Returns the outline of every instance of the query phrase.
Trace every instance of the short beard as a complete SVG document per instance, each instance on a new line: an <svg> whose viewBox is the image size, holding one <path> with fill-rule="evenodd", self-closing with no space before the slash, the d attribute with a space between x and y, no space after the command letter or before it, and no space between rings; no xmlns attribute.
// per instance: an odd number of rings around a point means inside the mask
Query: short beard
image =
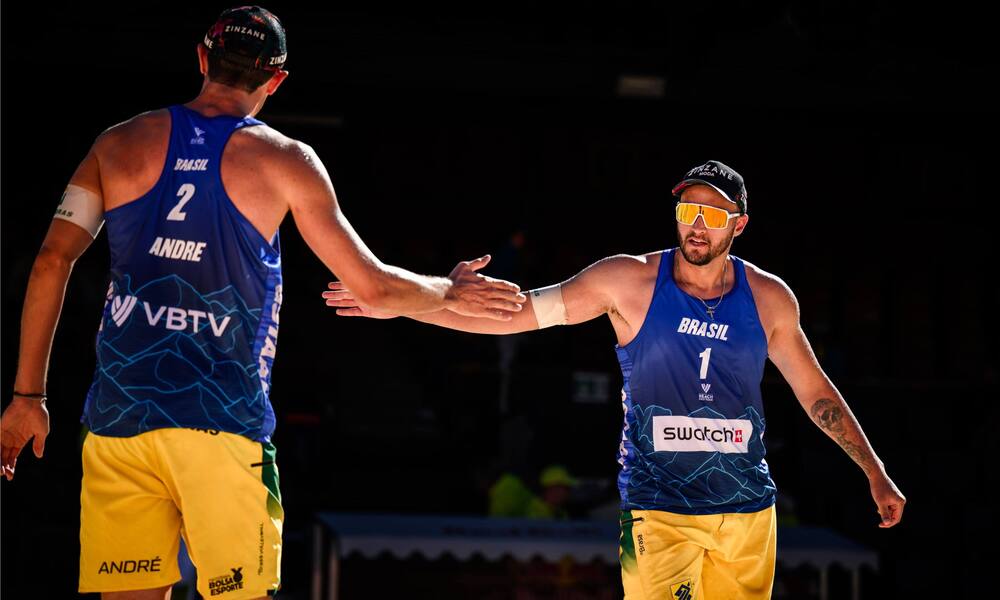
<svg viewBox="0 0 1000 600"><path fill-rule="evenodd" d="M686 246L686 241L694 236L693 232L688 234L687 238L683 239L680 244L680 250L685 260L691 264L697 266L703 266L708 264L717 257L728 251L731 246L735 231L730 229L726 238L720 244L716 245L707 240L709 245L704 254L694 254L689 252ZM680 237L679 231L677 236Z"/></svg>

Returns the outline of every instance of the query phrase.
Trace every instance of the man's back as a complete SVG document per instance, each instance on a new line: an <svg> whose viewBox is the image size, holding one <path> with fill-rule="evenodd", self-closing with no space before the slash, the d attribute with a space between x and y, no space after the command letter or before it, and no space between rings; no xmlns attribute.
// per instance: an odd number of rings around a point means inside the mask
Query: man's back
<svg viewBox="0 0 1000 600"><path fill-rule="evenodd" d="M163 598L180 575L175 559L182 532L201 574L197 587L202 596L241 590L235 597L265 597L278 589L283 516L273 445L268 441L276 421L268 398L281 300L281 266L277 228L290 211L304 240L325 265L354 289L367 304L403 314L445 310L505 321L526 301L516 285L478 274L490 257L459 263L447 278L420 275L378 260L341 212L327 172L311 148L287 138L252 118L287 77L284 30L276 16L257 6L245 6L224 11L196 48L203 80L199 96L189 104L143 114L102 133L74 173L34 263L25 299L14 397L0 418L0 475L12 480L18 455L29 441L40 459L49 429L45 385L51 346L72 267L106 223L111 253L111 281L97 339L97 366L82 419L89 428L82 454L80 592L126 592L129 598Z"/></svg>
<svg viewBox="0 0 1000 600"><path fill-rule="evenodd" d="M294 160L303 152L301 144L262 124L234 132L223 150L221 168L223 187L233 203L264 237L270 239L287 213L289 204L285 201L287 186L282 185L288 178L286 163ZM159 179L167 158L172 122L168 108L141 114L108 130L98 138L94 151L101 166L100 179L106 212L134 201L150 191ZM224 116L217 110L196 108L196 112L206 117Z"/></svg>
<svg viewBox="0 0 1000 600"><path fill-rule="evenodd" d="M226 431L266 442L274 428L274 415L268 399L271 366L275 354L281 293L281 263L275 222L267 238L260 231L262 222L282 217L287 208L280 198L268 201L267 170L256 166L266 163L268 135L249 136L242 133L264 125L255 119L222 114L208 117L183 106L144 115L110 131L96 149L106 201L105 217L111 251L111 282L97 345L98 363L83 420L94 433L118 437L164 427L187 427ZM257 217L258 224L250 221L227 190L225 175L241 193L239 202Z"/></svg>

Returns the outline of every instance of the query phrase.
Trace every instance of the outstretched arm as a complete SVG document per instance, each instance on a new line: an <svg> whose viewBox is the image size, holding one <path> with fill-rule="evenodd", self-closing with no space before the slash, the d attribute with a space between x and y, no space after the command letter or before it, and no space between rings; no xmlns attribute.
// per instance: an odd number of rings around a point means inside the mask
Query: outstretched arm
<svg viewBox="0 0 1000 600"><path fill-rule="evenodd" d="M66 288L74 263L93 242L90 232L78 225L62 219L53 219L31 270L22 311L18 364L14 389L16 393L0 419L0 473L9 480L13 478L17 459L23 447L32 441L34 454L41 459L49 427L49 416L44 398L48 366L54 334L62 308ZM101 188L99 165L95 153L91 149L69 182L100 196ZM94 208L103 214L103 207Z"/></svg>
<svg viewBox="0 0 1000 600"><path fill-rule="evenodd" d="M865 473L869 481L871 492L881 518L880 528L892 527L900 521L906 500L887 474L884 465L875 452L843 397L822 370L800 325L798 303L791 291L778 279L769 284L767 309L771 314L773 326L768 343L769 356L791 386L800 403L815 424L844 450Z"/></svg>
<svg viewBox="0 0 1000 600"><path fill-rule="evenodd" d="M620 280L622 269L633 268L634 258L623 256L612 256L591 265L570 279L558 285L565 311L565 324L572 325L588 321L608 312L614 306L616 274ZM513 314L511 319L503 322L469 318L447 310L408 316L415 320L451 329L473 333L501 335L516 333L538 329L539 325L535 310L538 289L527 293L528 300L521 311ZM390 312L375 310L367 306L342 282L333 282L328 285L330 290L322 294L328 306L337 308L337 314L341 316L361 316L375 318L390 318L396 315Z"/></svg>
<svg viewBox="0 0 1000 600"><path fill-rule="evenodd" d="M475 272L474 261L461 262L448 278L421 275L381 262L357 234L341 210L328 174L320 159L310 147L296 142L284 154L281 173L288 203L298 228L306 242L327 267L347 285L366 306L398 314L410 315L448 309L470 316L506 320L514 312L520 310L524 298L517 286L508 282L485 277Z"/></svg>

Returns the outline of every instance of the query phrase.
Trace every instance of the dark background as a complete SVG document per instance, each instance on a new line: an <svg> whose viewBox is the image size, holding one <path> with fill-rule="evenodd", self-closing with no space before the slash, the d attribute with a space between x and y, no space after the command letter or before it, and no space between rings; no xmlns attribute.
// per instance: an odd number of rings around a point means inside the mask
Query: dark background
<svg viewBox="0 0 1000 600"><path fill-rule="evenodd" d="M997 339L995 273L987 259L996 217L995 113L992 25L976 7L960 3L739 1L735 2L605 4L597 9L529 3L406 4L269 4L288 29L290 77L259 117L316 148L329 169L346 214L379 258L420 272L446 274L457 261L492 252L500 261L486 272L513 277L526 289L557 282L607 254L647 252L676 244L669 188L690 167L715 158L738 169L747 181L751 222L733 252L786 280L800 299L804 327L827 372L842 391L908 503L901 526L880 531L864 476L810 421L770 364L764 382L771 470L801 523L825 526L880 552L881 569L863 582L869 599L947 592L948 597L984 597L996 536L995 470L998 375L991 341ZM604 320L523 336L513 369L509 411L498 409L497 339L450 332L403 320L384 322L338 319L318 298L330 276L303 243L290 219L282 227L285 289L272 399L279 417L276 437L286 512L285 596L303 598L308 586L308 534L314 510L479 514L485 507L483 482L504 467L532 479L543 465L560 461L581 477L609 484L590 503L612 500L621 417L613 332ZM65 183L97 134L139 112L192 99L200 87L194 46L225 4L157 1L117 6L5 2L2 6L2 383L13 386L21 304L32 261ZM72 597L76 587L79 477L78 418L94 364L92 345L107 283L108 250L103 233L74 269L53 353L48 388L52 430L42 462L22 455L15 483L2 483L2 594ZM661 76L666 86L660 98L622 97L615 92L622 74ZM604 402L574 403L573 373L603 373L610 381ZM527 242L515 261L504 247L513 231L524 231Z"/></svg>

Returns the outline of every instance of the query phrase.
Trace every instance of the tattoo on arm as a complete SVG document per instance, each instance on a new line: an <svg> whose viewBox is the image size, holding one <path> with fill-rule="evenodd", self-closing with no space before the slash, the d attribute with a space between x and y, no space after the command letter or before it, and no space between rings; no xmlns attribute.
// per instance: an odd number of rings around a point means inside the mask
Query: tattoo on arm
<svg viewBox="0 0 1000 600"><path fill-rule="evenodd" d="M847 436L848 428L844 420L851 417L845 414L838 403L827 398L821 398L814 403L810 411L812 420L838 443L842 448L862 469L868 475L874 466L871 454L862 446L851 441Z"/></svg>
<svg viewBox="0 0 1000 600"><path fill-rule="evenodd" d="M843 420L843 413L838 404L831 400L826 398L821 398L814 403L811 410L812 419L823 429L835 433L842 434L844 429Z"/></svg>

